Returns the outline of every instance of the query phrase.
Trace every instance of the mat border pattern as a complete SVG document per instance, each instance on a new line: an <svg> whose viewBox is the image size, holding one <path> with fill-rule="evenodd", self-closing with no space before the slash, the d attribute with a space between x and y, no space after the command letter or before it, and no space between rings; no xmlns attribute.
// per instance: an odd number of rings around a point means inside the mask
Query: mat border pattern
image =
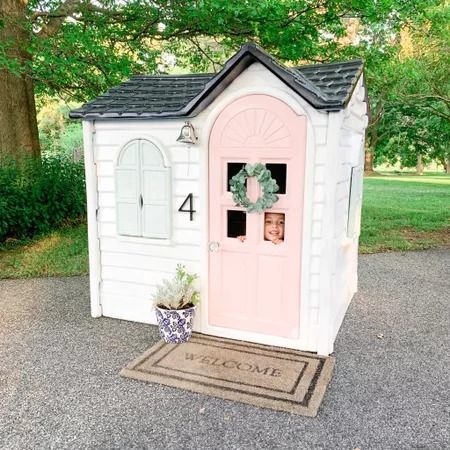
<svg viewBox="0 0 450 450"><path fill-rule="evenodd" d="M334 357L326 357L315 354L288 349L211 336L198 333L193 333L191 342L200 345L208 345L197 340L206 341L210 344L221 344L220 348L226 348L230 350L258 354L256 350L276 353L273 358L293 361L293 359L284 356L293 356L318 361L317 367L302 401L281 398L261 393L246 391L242 389L186 378L172 374L164 374L141 367L148 359L155 355L168 344L161 341L156 344L121 370L119 375L150 383L153 382L194 392L262 407L289 412L296 414L312 417L316 416L332 374L335 361ZM180 372L204 378L209 378L238 385L253 387L258 387L265 390L289 394L294 394L308 366L309 362L303 361L304 365L291 390L289 391L224 379L203 375L160 365L158 364L179 346L173 345L173 347L159 359L153 362L152 366L174 372ZM276 402L273 406L264 406L251 401L251 397ZM325 388L316 389L320 379ZM225 347L227 345L242 347L240 349ZM206 388L207 392L203 389L195 387L197 385ZM237 394L242 394L238 399Z"/></svg>

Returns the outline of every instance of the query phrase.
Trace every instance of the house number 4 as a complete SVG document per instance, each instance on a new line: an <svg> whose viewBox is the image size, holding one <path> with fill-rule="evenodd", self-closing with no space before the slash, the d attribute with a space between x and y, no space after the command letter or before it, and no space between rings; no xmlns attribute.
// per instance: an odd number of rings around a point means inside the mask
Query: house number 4
<svg viewBox="0 0 450 450"><path fill-rule="evenodd" d="M190 221L193 221L193 213L197 211L193 209L193 194L191 193L189 193L178 210L180 212L186 212L190 213ZM188 202L189 208L190 209L184 209L184 208Z"/></svg>

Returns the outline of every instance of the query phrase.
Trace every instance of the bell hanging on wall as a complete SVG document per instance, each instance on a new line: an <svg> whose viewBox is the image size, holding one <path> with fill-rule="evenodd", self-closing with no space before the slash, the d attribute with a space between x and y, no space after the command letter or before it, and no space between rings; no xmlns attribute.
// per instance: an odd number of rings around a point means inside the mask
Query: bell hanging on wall
<svg viewBox="0 0 450 450"><path fill-rule="evenodd" d="M180 142L188 144L195 144L198 139L195 133L194 127L192 125L189 121L186 121L181 130L179 137L177 138L177 142Z"/></svg>

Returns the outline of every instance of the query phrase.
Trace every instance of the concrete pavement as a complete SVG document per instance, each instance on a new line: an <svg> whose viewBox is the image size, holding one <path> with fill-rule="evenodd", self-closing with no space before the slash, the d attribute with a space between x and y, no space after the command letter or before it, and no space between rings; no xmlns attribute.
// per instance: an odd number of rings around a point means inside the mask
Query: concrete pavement
<svg viewBox="0 0 450 450"><path fill-rule="evenodd" d="M156 327L105 318L93 319L89 315L88 279L84 277L0 281L0 449L240 449L450 449L450 251L443 249L418 252L369 255L360 258L360 288L350 307L335 345L336 367L317 418L306 418L209 397L159 385L151 385L119 377L119 370L159 339Z"/></svg>

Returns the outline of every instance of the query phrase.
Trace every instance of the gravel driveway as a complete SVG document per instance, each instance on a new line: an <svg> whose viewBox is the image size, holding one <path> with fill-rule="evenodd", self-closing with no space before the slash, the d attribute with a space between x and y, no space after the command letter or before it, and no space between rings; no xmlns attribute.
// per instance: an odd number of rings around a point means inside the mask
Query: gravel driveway
<svg viewBox="0 0 450 450"><path fill-rule="evenodd" d="M0 281L0 449L241 449L450 449L450 251L445 249L420 252L371 255L360 257L360 290L352 303L339 333L335 348L337 362L334 373L317 418L302 417L209 397L159 385L151 385L118 377L119 370L158 340L156 327L104 318L92 319L89 314L88 281L85 277Z"/></svg>

